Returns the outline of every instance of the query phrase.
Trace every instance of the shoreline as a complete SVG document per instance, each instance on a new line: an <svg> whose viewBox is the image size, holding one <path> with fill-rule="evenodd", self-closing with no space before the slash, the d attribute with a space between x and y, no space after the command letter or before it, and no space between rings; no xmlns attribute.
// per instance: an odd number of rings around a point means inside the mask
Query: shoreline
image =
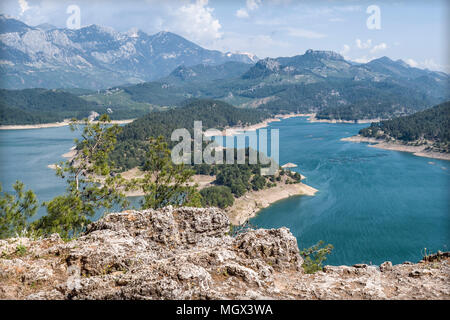
<svg viewBox="0 0 450 320"><path fill-rule="evenodd" d="M62 121L64 122L46 123L41 124L19 125L0 125L0 130L19 130L38 129L51 128L67 126L70 124L70 121ZM123 120L113 120L112 119L111 124L127 124L132 122L136 119L125 119ZM98 121L92 121L92 123L96 123ZM78 122L78 123L82 124L83 122L82 121Z"/></svg>
<svg viewBox="0 0 450 320"><path fill-rule="evenodd" d="M260 210L268 207L278 201L294 196L302 196L300 195L314 196L318 190L301 182L297 184L281 184L274 187L257 191L252 191L247 193L240 198L236 198L234 203L232 206L225 209L228 217L233 225L241 225L251 218L255 217Z"/></svg>
<svg viewBox="0 0 450 320"><path fill-rule="evenodd" d="M197 174L192 177L192 181L189 185L198 185L197 189L200 190L207 187L212 186L214 181L217 180L215 176ZM129 180L137 178L143 178L145 174L136 167L129 170L121 173L121 175L125 180ZM124 192L126 197L135 197L144 196L144 192L140 190L133 190Z"/></svg>
<svg viewBox="0 0 450 320"><path fill-rule="evenodd" d="M351 120L339 120L335 119L331 120L325 119L317 119L315 113L293 113L289 114L279 114L275 115L271 118L266 119L259 123L247 126L237 126L226 128L220 132L222 136L229 136L238 134L244 131L254 131L268 126L271 122L275 122L294 117L308 117L308 121L312 123L336 123L359 124L369 123L382 121L386 119L366 119L353 121ZM34 124L12 125L0 125L0 130L16 130L39 129L51 128L67 126L70 124L70 121L66 120L61 122ZM125 119L121 120L112 120L110 124L127 124L132 122L137 119ZM96 124L96 121L92 122Z"/></svg>
<svg viewBox="0 0 450 320"><path fill-rule="evenodd" d="M230 136L242 133L244 131L255 131L262 128L268 127L270 123L280 121L286 119L297 117L308 117L308 122L313 123L327 123L334 124L338 123L355 124L369 124L375 122L379 122L385 120L380 118L374 119L368 119L356 120L356 122L351 120L339 120L335 119L331 120L325 119L316 119L316 113L292 113L290 114L278 114L259 123L247 126L237 126L226 128L220 132L222 136ZM207 136L212 136L208 134Z"/></svg>
<svg viewBox="0 0 450 320"><path fill-rule="evenodd" d="M257 215L260 210L269 206L278 201L294 196L302 196L300 195L314 196L318 191L318 190L301 182L296 184L290 184L280 183L273 187L255 191L250 191L246 193L241 197L235 199L234 204L230 207L224 209L230 221L234 225L240 225L249 219ZM201 190L210 186L214 186L215 176L203 175L197 174L192 177L193 178L191 185L197 184L197 189ZM144 174L137 167L121 173L122 176L126 181L134 178L142 178ZM125 192L126 197L135 197L142 196L145 194L140 190L134 190ZM302 175L302 180L307 178Z"/></svg>
<svg viewBox="0 0 450 320"><path fill-rule="evenodd" d="M314 123L330 123L334 124L338 123L355 124L365 124L382 121L387 119L375 118L377 119L363 119L353 120L329 119L317 119L315 114L313 114L308 120L309 122Z"/></svg>
<svg viewBox="0 0 450 320"><path fill-rule="evenodd" d="M266 119L261 122L252 125L244 126L235 126L226 128L220 131L222 136L231 136L239 134L245 131L256 131L256 130L268 127L270 123L274 122L278 122L285 119L296 117L311 117L315 115L311 113L305 114L299 113L297 114L279 114L275 115L271 118ZM204 135L207 137L215 136L204 131Z"/></svg>
<svg viewBox="0 0 450 320"><path fill-rule="evenodd" d="M450 161L450 154L436 152L430 151L425 150L427 146L426 145L418 146L413 146L405 145L398 143L388 142L374 138L364 137L360 135L339 139L342 141L352 142L359 143L369 143L368 147L376 148L385 150L405 152L411 153L416 156Z"/></svg>

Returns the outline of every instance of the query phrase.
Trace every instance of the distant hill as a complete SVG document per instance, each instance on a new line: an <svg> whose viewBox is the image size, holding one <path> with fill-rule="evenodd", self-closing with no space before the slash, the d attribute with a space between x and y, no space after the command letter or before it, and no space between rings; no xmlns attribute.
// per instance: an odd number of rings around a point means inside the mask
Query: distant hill
<svg viewBox="0 0 450 320"><path fill-rule="evenodd" d="M91 89L103 89L127 83L137 83L156 79L166 76L180 65L191 66L200 64L215 65L233 61L248 63L253 63L258 60L255 56L247 54L224 53L214 50L205 49L176 34L165 32L149 35L141 31L120 33L108 28L92 25L75 30L54 27L48 24L31 27L17 20L4 15L0 15L0 70L0 87L10 89L18 89L38 87L47 88L73 87Z"/></svg>
<svg viewBox="0 0 450 320"><path fill-rule="evenodd" d="M308 50L302 55L272 59L260 60L254 65L231 62L216 66L200 65L189 67L182 66L177 68L168 76L155 81L115 88L121 92L120 99L126 98L129 103L148 103L160 106L179 106L186 98L209 98L223 101L240 107L266 110L271 113L314 112L321 119L337 119L348 120L386 118L410 114L450 99L449 85L450 77L444 73L412 68L401 60L395 61L385 57L363 64L357 64L347 61L341 56L333 52ZM88 99L105 99L112 104L117 103L114 96L106 97L102 91L99 95L91 95Z"/></svg>
<svg viewBox="0 0 450 320"><path fill-rule="evenodd" d="M13 90L0 89L0 125L35 124L57 122L73 118L81 119L89 116L92 111L99 113L109 113L112 119L127 119L139 117L151 111L152 107L146 104L123 107L119 106L110 106L99 104L95 102L80 98L76 93L86 93L86 91L77 92L77 89L72 93L60 90L35 89Z"/></svg>
<svg viewBox="0 0 450 320"><path fill-rule="evenodd" d="M193 131L194 121L202 121L204 131L211 128L222 129L229 126L244 125L249 125L258 123L269 117L268 113L262 111L236 108L224 102L206 99L193 99L185 102L183 107L171 109L167 111L153 112L142 117L123 127L123 131L119 134L116 146L112 158L118 167L123 170L132 168L144 164L145 158L144 147L150 137L157 137L161 135L170 143L170 137L174 129L183 128L188 129L193 137Z"/></svg>
<svg viewBox="0 0 450 320"><path fill-rule="evenodd" d="M0 89L0 125L23 124L30 124L54 122L62 121L65 119L75 117L80 118L89 116L91 111L100 111L101 108L96 104L89 102L71 94L54 90L38 89L12 90L6 90Z"/></svg>
<svg viewBox="0 0 450 320"><path fill-rule="evenodd" d="M158 80L158 81L170 84L182 84L186 82L205 82L209 81L239 78L252 67L252 64L237 62L228 62L218 65L210 65L202 64L189 67L181 66L172 71L169 76Z"/></svg>
<svg viewBox="0 0 450 320"><path fill-rule="evenodd" d="M450 153L449 145L450 141L450 101L441 104L409 116L395 118L390 120L372 123L370 127L361 130L360 135L367 137L372 137L385 140L395 140L407 143L422 144L431 141L432 147L435 151L445 152Z"/></svg>
<svg viewBox="0 0 450 320"><path fill-rule="evenodd" d="M59 29L50 25L30 26L0 14L0 87L13 88L37 87L78 89L62 89L85 100L114 111L114 117L129 118L142 115L146 112L180 106L187 99L195 98L220 100L241 108L260 109L273 114L298 112L313 113L320 119L357 120L379 118L385 119L414 113L450 99L450 76L444 73L411 67L403 61L382 57L363 64L348 61L333 51L308 50L303 54L290 57L268 58L260 60L250 54L234 54L205 49L173 33L161 32L150 36L140 31L120 33L108 28L92 25L77 30Z"/></svg>

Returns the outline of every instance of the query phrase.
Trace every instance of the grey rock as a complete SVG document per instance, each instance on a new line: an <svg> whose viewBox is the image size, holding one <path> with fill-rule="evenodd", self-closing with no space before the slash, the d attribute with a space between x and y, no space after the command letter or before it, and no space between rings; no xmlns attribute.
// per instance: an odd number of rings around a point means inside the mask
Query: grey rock
<svg viewBox="0 0 450 320"><path fill-rule="evenodd" d="M380 265L380 270L381 272L388 271L392 270L392 262L388 261L385 262Z"/></svg>
<svg viewBox="0 0 450 320"><path fill-rule="evenodd" d="M379 271L375 266L360 265L350 266L329 266L314 274L304 274L301 265L304 261L299 254L297 241L287 228L249 230L235 237L229 236L229 220L223 211L213 208L176 208L169 207L159 210L130 211L110 214L88 226L86 232L79 238L66 243L56 235L43 239L14 238L0 241L0 248L5 253L0 259L0 299L215 299L450 299L450 290L448 283L450 269L446 253L441 253L439 259L418 264L392 266L389 262L382 264ZM26 254L17 257L16 249L19 244L27 248Z"/></svg>

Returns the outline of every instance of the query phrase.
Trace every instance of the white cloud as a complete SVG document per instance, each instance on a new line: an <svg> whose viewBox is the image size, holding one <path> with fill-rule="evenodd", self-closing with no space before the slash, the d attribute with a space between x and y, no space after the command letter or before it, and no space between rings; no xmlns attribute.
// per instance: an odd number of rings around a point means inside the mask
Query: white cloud
<svg viewBox="0 0 450 320"><path fill-rule="evenodd" d="M237 10L235 15L239 18L248 18L249 16L249 12L258 9L261 3L261 0L247 0L246 3L246 8L241 8L238 10Z"/></svg>
<svg viewBox="0 0 450 320"><path fill-rule="evenodd" d="M237 9L236 16L239 18L248 18L249 16L248 11L247 13L246 9L242 8L238 10Z"/></svg>
<svg viewBox="0 0 450 320"><path fill-rule="evenodd" d="M19 5L20 7L20 11L21 9L20 15L23 15L26 11L30 9L30 7L27 2L26 0L18 0Z"/></svg>
<svg viewBox="0 0 450 320"><path fill-rule="evenodd" d="M433 60L435 59L425 59L422 63L418 63L418 67L435 71L444 71L442 72L450 73L450 65L443 65L438 63Z"/></svg>
<svg viewBox="0 0 450 320"><path fill-rule="evenodd" d="M370 53L376 53L376 52L385 50L388 48L387 44L383 42L376 45L373 45L372 41L373 40L369 39L364 42L359 39L356 39L355 42L357 48L363 50L370 49Z"/></svg>
<svg viewBox="0 0 450 320"><path fill-rule="evenodd" d="M336 6L335 5L334 10L344 12L357 12L362 10L362 7L358 5L349 5L347 6L340 6L342 7Z"/></svg>
<svg viewBox="0 0 450 320"><path fill-rule="evenodd" d="M247 8L252 11L258 8L261 3L261 0L247 0L246 3Z"/></svg>
<svg viewBox="0 0 450 320"><path fill-rule="evenodd" d="M214 40L220 38L222 34L220 31L221 25L218 19L214 18L213 13L214 9L208 6L208 0L198 0L194 3L190 3L182 6L175 11L171 29L187 37L194 42L196 41L204 45L210 43Z"/></svg>
<svg viewBox="0 0 450 320"><path fill-rule="evenodd" d="M343 48L340 52L341 55L345 56L350 50L350 46L346 44L345 45L344 43Z"/></svg>
<svg viewBox="0 0 450 320"><path fill-rule="evenodd" d="M332 22L345 22L346 20L342 18L336 17L334 18L330 18L329 21Z"/></svg>
<svg viewBox="0 0 450 320"><path fill-rule="evenodd" d="M347 53L352 49L350 46L344 45L343 49L340 53L347 59L359 63L366 63L379 57L378 52L388 49L388 45L386 43L382 42L378 44L373 43L372 39L367 39L365 42L360 39L355 39L355 43L353 47L359 50L353 51L350 58Z"/></svg>
<svg viewBox="0 0 450 320"><path fill-rule="evenodd" d="M417 67L419 66L418 62L417 62L414 60L410 58L408 59L406 59L406 63L408 64L412 67Z"/></svg>
<svg viewBox="0 0 450 320"><path fill-rule="evenodd" d="M420 62L415 60L411 58L407 59L406 58L406 63L410 65L412 67L424 69L427 69L435 71L442 71L448 73L449 73L450 69L450 66L446 65L442 65L438 63L435 62L434 59L430 58L431 59L425 59L424 61Z"/></svg>
<svg viewBox="0 0 450 320"><path fill-rule="evenodd" d="M373 40L369 39L365 42L363 42L359 39L356 39L355 41L357 48L362 49L367 49L372 47L372 41Z"/></svg>
<svg viewBox="0 0 450 320"><path fill-rule="evenodd" d="M313 39L318 39L326 37L326 35L314 31L298 28L287 28L288 32L289 37L290 36L302 38Z"/></svg>
<svg viewBox="0 0 450 320"><path fill-rule="evenodd" d="M287 53L285 51L292 49L292 43L282 41L277 37L273 38L269 35L262 34L252 35L245 34L234 32L225 32L221 38L214 42L214 47L219 50L225 52L229 51L234 52L250 52L257 55L260 58L264 58L268 56L277 57ZM297 52L293 50L290 54L293 55Z"/></svg>
<svg viewBox="0 0 450 320"><path fill-rule="evenodd" d="M381 43L379 44L374 46L370 51L372 53L374 53L378 51L382 51L387 49L387 44L385 43Z"/></svg>
<svg viewBox="0 0 450 320"><path fill-rule="evenodd" d="M359 63L367 63L372 60L376 58L372 57L363 56L359 58L352 59L352 61Z"/></svg>

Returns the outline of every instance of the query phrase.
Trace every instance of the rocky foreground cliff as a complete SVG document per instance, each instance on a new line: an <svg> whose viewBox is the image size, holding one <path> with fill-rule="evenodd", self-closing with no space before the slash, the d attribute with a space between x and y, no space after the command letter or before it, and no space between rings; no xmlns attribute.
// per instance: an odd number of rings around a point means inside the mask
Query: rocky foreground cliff
<svg viewBox="0 0 450 320"><path fill-rule="evenodd" d="M359 265L334 267L327 265L322 273L304 274L296 239L287 228L250 230L235 237L229 236L230 226L228 218L221 210L210 208L206 209L186 208L173 209L169 207L162 210L131 211L110 214L89 226L84 234L76 240L64 243L57 234L47 239L33 240L26 238L0 240L0 299L7 299L450 299L450 278L449 253L440 253L416 264L407 263L393 266L388 261L380 266Z"/></svg>

